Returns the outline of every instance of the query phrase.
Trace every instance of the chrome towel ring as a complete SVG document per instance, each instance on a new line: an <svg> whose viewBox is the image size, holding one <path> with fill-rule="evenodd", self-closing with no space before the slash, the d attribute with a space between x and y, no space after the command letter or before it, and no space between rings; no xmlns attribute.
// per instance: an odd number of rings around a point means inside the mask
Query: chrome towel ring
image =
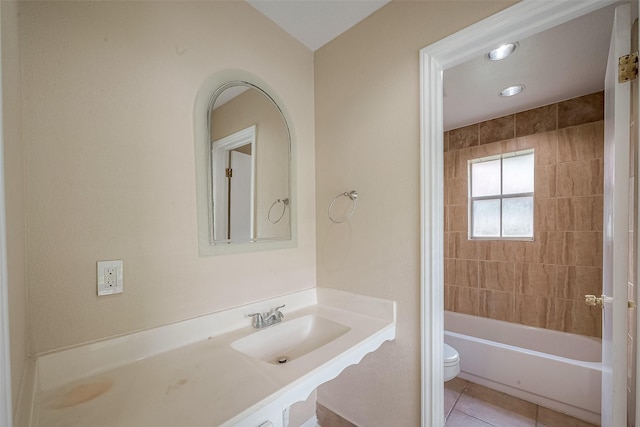
<svg viewBox="0 0 640 427"><path fill-rule="evenodd" d="M348 220L353 214L356 208L358 195L357 191L353 190L352 191L339 194L333 199L329 206L328 211L328 215L330 220L335 223L342 223ZM353 202L352 206L350 210L344 217L336 219L333 217L331 211L335 203L339 198L344 196L349 198Z"/></svg>
<svg viewBox="0 0 640 427"><path fill-rule="evenodd" d="M289 204L289 200L288 198L286 199L278 199L274 201L270 208L268 212L268 221L272 224L277 224L283 218L286 211L286 208ZM281 202L282 206L282 212L278 218L274 220L272 220L271 215L272 215L272 211L276 205L280 204Z"/></svg>

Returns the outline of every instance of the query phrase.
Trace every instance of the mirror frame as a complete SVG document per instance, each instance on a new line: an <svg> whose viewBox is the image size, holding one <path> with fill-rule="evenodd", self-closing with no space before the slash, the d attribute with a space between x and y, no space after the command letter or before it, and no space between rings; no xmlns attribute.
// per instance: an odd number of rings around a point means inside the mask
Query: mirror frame
<svg viewBox="0 0 640 427"><path fill-rule="evenodd" d="M198 240L199 256L206 256L291 248L297 246L296 186L295 147L295 133L292 125L292 121L283 101L267 83L253 74L240 70L226 70L214 74L206 79L200 87L196 97L194 109L194 130ZM289 134L289 180L290 238L255 240L238 242L220 241L212 242L213 206L212 193L210 119L209 114L211 103L215 101L217 95L235 83L256 88L268 97L281 113Z"/></svg>

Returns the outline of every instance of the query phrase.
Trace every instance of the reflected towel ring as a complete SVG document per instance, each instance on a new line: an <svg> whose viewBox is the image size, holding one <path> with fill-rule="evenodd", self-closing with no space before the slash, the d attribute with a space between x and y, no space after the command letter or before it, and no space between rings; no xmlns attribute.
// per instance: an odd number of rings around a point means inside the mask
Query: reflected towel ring
<svg viewBox="0 0 640 427"><path fill-rule="evenodd" d="M277 224L283 218L286 211L286 207L287 207L289 203L289 199L285 199L278 199L274 201L270 208L268 212L268 221L272 224ZM275 221L271 219L271 216L273 208L280 203L282 203L282 212L281 214Z"/></svg>
<svg viewBox="0 0 640 427"><path fill-rule="evenodd" d="M353 190L353 191L341 193L335 197L330 204L328 210L328 215L330 220L335 223L342 223L348 220L353 214L356 208L358 195L357 191ZM350 198L353 202L352 208L343 218L335 219L332 216L331 211L333 206L338 199L343 196Z"/></svg>

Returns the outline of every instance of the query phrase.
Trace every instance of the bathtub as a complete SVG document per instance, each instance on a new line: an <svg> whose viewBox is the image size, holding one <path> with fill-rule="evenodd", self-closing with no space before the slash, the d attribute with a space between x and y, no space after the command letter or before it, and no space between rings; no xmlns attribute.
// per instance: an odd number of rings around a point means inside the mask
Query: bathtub
<svg viewBox="0 0 640 427"><path fill-rule="evenodd" d="M601 388L601 340L589 337L445 311L444 318L444 341L459 352L461 373L459 377L470 381L576 417L595 424L600 424Z"/></svg>

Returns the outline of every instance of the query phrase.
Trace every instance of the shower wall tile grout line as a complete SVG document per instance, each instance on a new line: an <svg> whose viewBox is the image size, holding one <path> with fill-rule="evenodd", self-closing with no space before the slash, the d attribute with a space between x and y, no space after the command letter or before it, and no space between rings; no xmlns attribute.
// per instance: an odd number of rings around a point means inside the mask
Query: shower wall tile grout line
<svg viewBox="0 0 640 427"><path fill-rule="evenodd" d="M598 93L534 109L445 132L445 142L445 309L470 314L597 337L601 335L601 312L584 305L584 293L600 294L601 289L602 245L603 141L603 92ZM468 241L467 160L527 148L534 148L536 153L536 185L534 199L534 241Z"/></svg>

